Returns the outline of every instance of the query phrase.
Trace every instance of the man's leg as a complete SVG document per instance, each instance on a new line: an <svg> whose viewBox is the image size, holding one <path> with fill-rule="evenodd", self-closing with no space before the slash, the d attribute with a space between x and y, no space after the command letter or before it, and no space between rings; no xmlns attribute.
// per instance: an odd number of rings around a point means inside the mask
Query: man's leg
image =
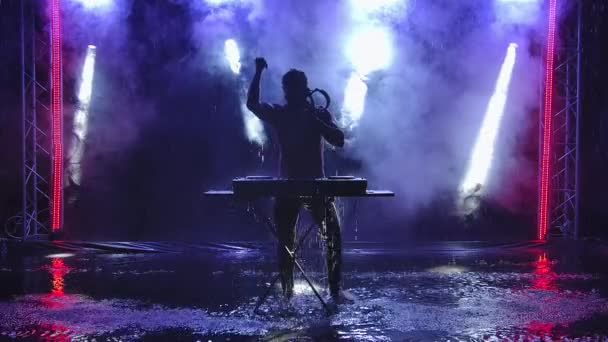
<svg viewBox="0 0 608 342"><path fill-rule="evenodd" d="M293 272L294 264L289 254L285 249L285 246L293 252L295 241L295 229L301 204L298 198L277 198L275 202L274 211L274 218L279 240L278 248L279 270L281 277L281 283L284 294L290 297L293 293Z"/></svg>
<svg viewBox="0 0 608 342"><path fill-rule="evenodd" d="M319 200L313 200L310 205L307 205L307 209L311 210L313 216L316 222L322 230L326 241L326 256L328 275L328 279L330 294L335 297L339 295L341 284L342 244L340 223L334 203L333 199L325 201Z"/></svg>

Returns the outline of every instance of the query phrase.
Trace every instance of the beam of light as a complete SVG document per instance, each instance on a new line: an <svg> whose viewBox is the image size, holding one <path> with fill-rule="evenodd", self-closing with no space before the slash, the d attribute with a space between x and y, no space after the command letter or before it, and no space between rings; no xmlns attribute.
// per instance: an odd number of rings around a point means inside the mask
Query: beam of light
<svg viewBox="0 0 608 342"><path fill-rule="evenodd" d="M97 10L111 7L113 5L114 1L115 0L71 0L81 4L84 8L91 10L93 9Z"/></svg>
<svg viewBox="0 0 608 342"><path fill-rule="evenodd" d="M243 95L241 101L241 110L245 127L245 132L249 141L261 146L265 143L266 139L262 122L252 113L246 108L245 101L245 95ZM224 48L224 54L227 61L232 72L236 75L240 74L241 65L240 56L240 52L237 44L234 39L229 39L225 41Z"/></svg>
<svg viewBox="0 0 608 342"><path fill-rule="evenodd" d="M86 138L88 130L89 110L91 98L94 72L96 55L96 47L92 45L88 45L87 51L82 71L80 88L78 94L78 107L74 115L73 132L73 137L69 155L68 175L70 180L77 185L81 185L82 172L81 167L81 161L84 153Z"/></svg>
<svg viewBox="0 0 608 342"><path fill-rule="evenodd" d="M385 69L392 63L393 57L393 50L390 31L385 27L372 25L368 25L360 28L356 31L347 45L346 50L347 56L358 73L365 76L375 71Z"/></svg>
<svg viewBox="0 0 608 342"><path fill-rule="evenodd" d="M225 57L228 62L233 73L240 74L241 65L240 58L240 54L238 46L235 40L229 39L225 41L224 49Z"/></svg>
<svg viewBox="0 0 608 342"><path fill-rule="evenodd" d="M467 173L461 185L461 194L464 196L478 195L485 184L492 163L495 146L495 142L506 102L508 91L510 81L516 58L516 52L517 44L511 43L509 46L497 80L494 93L490 99L483 122L480 130L470 159Z"/></svg>
<svg viewBox="0 0 608 342"><path fill-rule="evenodd" d="M263 146L266 141L266 136L264 131L264 127L260 119L255 116L246 106L244 99L241 103L241 110L245 126L245 132L247 137L249 141L255 143L260 146Z"/></svg>
<svg viewBox="0 0 608 342"><path fill-rule="evenodd" d="M81 80L81 84L78 95L79 102L88 106L90 102L92 91L92 84L94 72L94 68L96 55L96 47L90 44L87 48L87 52L85 58L85 62L83 68Z"/></svg>
<svg viewBox="0 0 608 342"><path fill-rule="evenodd" d="M345 87L343 104L341 110L341 126L352 129L356 126L358 121L363 113L365 105L365 99L367 92L367 85L359 74L353 71Z"/></svg>
<svg viewBox="0 0 608 342"><path fill-rule="evenodd" d="M344 99L341 111L341 122L344 127L352 129L356 126L364 111L367 86L364 81L370 73L389 67L393 59L393 51L391 35L389 30L385 27L373 25L366 25L358 29L353 35L346 47L346 54L354 68L347 82L344 92Z"/></svg>
<svg viewBox="0 0 608 342"><path fill-rule="evenodd" d="M52 133L51 139L52 143L52 179L50 205L51 209L51 228L54 232L62 227L63 181L63 144L62 123L63 119L62 102L62 48L61 15L60 0L52 0L50 8L51 26L51 70L50 74L51 94L51 101Z"/></svg>
<svg viewBox="0 0 608 342"><path fill-rule="evenodd" d="M548 207L549 195L550 167L552 125L553 83L553 79L555 51L556 14L557 0L550 0L549 6L548 27L544 82L544 97L542 127L542 141L540 157L541 170L540 181L539 208L537 237L544 240L548 228L549 206Z"/></svg>

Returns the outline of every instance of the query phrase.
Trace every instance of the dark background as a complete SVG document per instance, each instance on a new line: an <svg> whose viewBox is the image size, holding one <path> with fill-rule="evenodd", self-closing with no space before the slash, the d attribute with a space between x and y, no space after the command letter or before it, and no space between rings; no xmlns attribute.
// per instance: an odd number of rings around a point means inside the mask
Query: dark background
<svg viewBox="0 0 608 342"><path fill-rule="evenodd" d="M123 89L151 99L160 114L152 120L142 120L137 136L127 149L102 151L87 154L83 167L89 181L80 190L80 200L66 208L66 236L84 239L157 239L202 240L258 239L261 233L242 215L224 205L201 197L203 191L219 184L229 187L231 178L255 171L259 173L270 172L276 161L276 148L272 144L264 150L265 162L260 164L259 149L247 142L240 130L231 128L240 119L239 104L233 100L239 93L233 78L197 68L184 67L178 75L168 67L177 63L193 49L186 30L183 35L168 36L148 30L150 15L141 9L153 3L159 8L152 18L173 25L192 20L192 14L179 4L161 1L135 1L128 18L130 38L140 43L131 47L133 55L140 56L130 76L112 72L119 61L98 64L96 77L107 77L101 84L124 84L120 77L135 77L142 80L140 87ZM608 53L605 41L608 25L605 21L607 5L603 0L584 0L581 151L581 232L583 236L608 237L608 214L605 209L604 195L608 190L608 139L607 130L608 92L604 82L608 74L605 63ZM432 239L530 239L535 233L535 209L516 215L492 202L483 203L480 215L471 222L460 221L450 214L450 194L446 194L418 212L416 216L401 226L383 216L389 214L381 209L384 201L359 203L355 230L355 217L349 213L353 203L346 203L345 235L347 239L387 240L417 238ZM19 1L4 0L0 3L0 144L3 148L0 154L0 223L19 212L21 200L20 185L20 128ZM76 80L64 77L66 118L76 101L74 92ZM328 166L357 171L357 160L346 160L329 153ZM78 53L67 42L64 47L64 63L78 58ZM112 116L111 109L95 102L95 93L93 100L96 110ZM537 129L532 128L527 140L537 142ZM112 60L113 56L99 55L98 60ZM536 159L535 151L530 150L528 158ZM139 111L138 106L134 106L126 111ZM40 31L44 35L45 26L41 24Z"/></svg>

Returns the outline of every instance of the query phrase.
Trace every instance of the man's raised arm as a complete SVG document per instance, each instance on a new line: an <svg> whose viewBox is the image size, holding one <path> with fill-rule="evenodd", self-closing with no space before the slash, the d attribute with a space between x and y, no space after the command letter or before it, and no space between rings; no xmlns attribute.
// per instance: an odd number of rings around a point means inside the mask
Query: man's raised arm
<svg viewBox="0 0 608 342"><path fill-rule="evenodd" d="M259 118L264 121L269 121L272 119L273 111L273 107L269 104L260 102L260 85L261 75L264 69L267 68L267 64L264 58L256 58L255 61L256 71L249 88L247 99L247 108L252 112Z"/></svg>

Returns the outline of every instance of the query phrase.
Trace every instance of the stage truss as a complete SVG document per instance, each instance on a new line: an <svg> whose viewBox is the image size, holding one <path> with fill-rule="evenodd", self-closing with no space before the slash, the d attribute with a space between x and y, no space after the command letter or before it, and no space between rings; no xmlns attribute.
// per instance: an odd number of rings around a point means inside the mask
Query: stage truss
<svg viewBox="0 0 608 342"><path fill-rule="evenodd" d="M581 104L580 100L581 82L581 45L582 1L575 0L563 4L563 8L554 8L563 10L562 18L555 26L555 45L547 44L547 69L553 74L545 78L545 100L540 124L540 156L539 217L538 238L557 237L579 238L579 152ZM549 23L548 41L551 41L551 23ZM554 62L549 61L553 52L555 58ZM549 0L550 5L557 0Z"/></svg>
<svg viewBox="0 0 608 342"><path fill-rule="evenodd" d="M62 203L62 191L61 186L63 175L61 170L63 161L62 142L62 88L61 37L59 17L59 0L52 0L48 2L50 14L49 19L49 34L44 34L42 28L46 23L38 22L46 16L40 16L39 12L47 11L46 4L35 1L20 1L21 64L22 150L22 214L13 218L12 224L20 228L15 231L16 237L25 239L43 237L61 228Z"/></svg>

